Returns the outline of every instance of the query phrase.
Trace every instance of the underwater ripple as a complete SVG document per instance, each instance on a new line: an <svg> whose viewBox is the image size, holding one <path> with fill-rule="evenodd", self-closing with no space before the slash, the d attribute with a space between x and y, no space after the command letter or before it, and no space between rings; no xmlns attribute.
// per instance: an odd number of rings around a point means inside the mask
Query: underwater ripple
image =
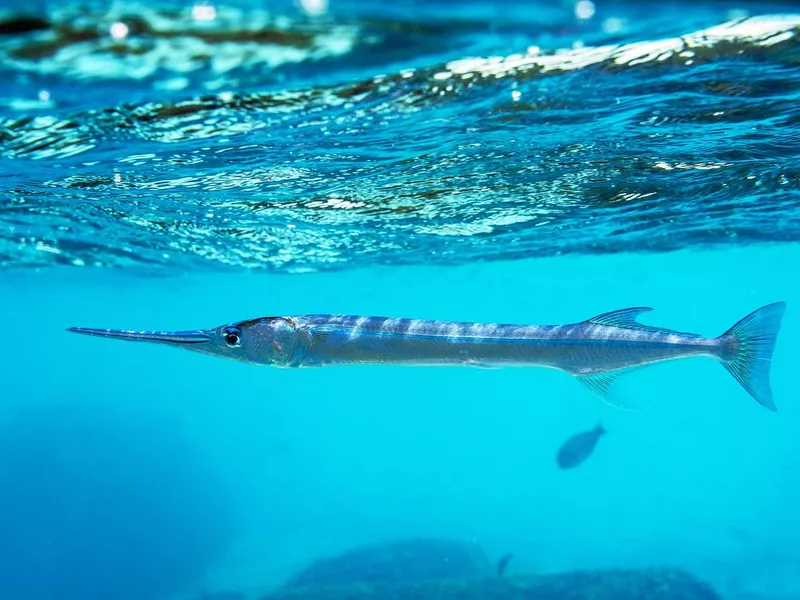
<svg viewBox="0 0 800 600"><path fill-rule="evenodd" d="M522 25L506 37L529 40L522 53L470 58L478 23L313 19L292 21L260 13L220 9L211 25L144 7L135 18L115 13L87 13L82 19L66 8L28 32L0 37L0 73L14 80L17 93L0 99L0 266L127 266L146 270L252 268L293 272L392 263L453 263L555 254L670 250L694 246L793 240L800 238L800 14L745 17L663 38L604 20L575 32L549 20L536 31ZM117 37L97 34L116 27Z"/></svg>

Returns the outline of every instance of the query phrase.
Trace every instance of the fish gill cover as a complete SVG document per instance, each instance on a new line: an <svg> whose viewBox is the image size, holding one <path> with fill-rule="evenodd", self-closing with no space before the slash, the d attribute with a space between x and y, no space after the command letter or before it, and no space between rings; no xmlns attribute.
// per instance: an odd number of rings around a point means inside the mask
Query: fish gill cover
<svg viewBox="0 0 800 600"><path fill-rule="evenodd" d="M22 268L56 265L133 267L145 271L251 268L295 272L392 263L453 263L525 256L676 249L692 246L796 239L799 229L800 13L755 14L686 5L678 27L661 5L594 4L582 13L570 2L471 6L459 11L447 3L383 5L376 17L365 4L305 0L262 8L246 4L54 5L43 14L4 12L0 17L0 78L14 84L0 90L0 266Z"/></svg>

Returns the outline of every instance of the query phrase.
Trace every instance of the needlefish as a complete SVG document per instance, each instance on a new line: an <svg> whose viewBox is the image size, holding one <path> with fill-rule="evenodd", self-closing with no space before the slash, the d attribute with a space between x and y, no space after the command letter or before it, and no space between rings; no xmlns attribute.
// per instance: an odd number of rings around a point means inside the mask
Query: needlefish
<svg viewBox="0 0 800 600"><path fill-rule="evenodd" d="M697 356L714 357L754 399L769 410L776 411L768 375L778 332L785 309L785 302L776 302L755 310L716 338L640 324L636 319L652 309L648 307L635 307L607 312L577 323L562 325L519 325L324 314L261 317L207 329L187 331L138 331L73 327L68 330L76 333L123 340L159 343L242 362L279 367L298 368L346 365L465 366L479 367L534 366L558 369L575 377L605 402L620 407L612 395L612 383L621 373L653 363Z"/></svg>

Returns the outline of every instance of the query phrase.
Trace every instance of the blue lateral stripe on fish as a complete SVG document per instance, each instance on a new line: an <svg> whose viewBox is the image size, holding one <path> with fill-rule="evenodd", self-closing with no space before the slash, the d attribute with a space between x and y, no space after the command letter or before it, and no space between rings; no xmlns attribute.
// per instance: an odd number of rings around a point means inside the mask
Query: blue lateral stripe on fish
<svg viewBox="0 0 800 600"><path fill-rule="evenodd" d="M718 360L754 399L769 410L776 411L769 380L769 370L777 335L786 306L785 302L776 302L753 311L721 335L713 338L641 324L636 319L651 308L636 307L607 312L578 323L563 325L524 325L441 321L400 318L318 314L262 317L208 329L174 332L158 332L79 328L69 328L75 333L133 341L155 342L249 363L291 368L365 364L420 366L473 366L477 367L534 366L559 369L573 375L604 401L614 404L610 399L613 380L624 371L654 363L695 356L707 356Z"/></svg>

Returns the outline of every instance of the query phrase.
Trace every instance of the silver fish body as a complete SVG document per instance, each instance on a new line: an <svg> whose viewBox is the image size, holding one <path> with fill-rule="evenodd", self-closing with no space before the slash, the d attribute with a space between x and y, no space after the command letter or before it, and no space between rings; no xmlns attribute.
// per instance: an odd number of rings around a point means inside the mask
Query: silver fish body
<svg viewBox="0 0 800 600"><path fill-rule="evenodd" d="M589 321L572 325L537 326L469 323L326 315L314 315L294 318L299 333L299 342L288 366L302 367L347 364L379 364L413 366L475 366L482 367L535 366L559 369L574 375L596 374L680 357L699 355L721 356L726 350L724 342L714 338L709 339L673 332L632 329Z"/></svg>
<svg viewBox="0 0 800 600"><path fill-rule="evenodd" d="M611 385L617 375L625 370L657 362L696 356L716 358L758 402L771 410L775 410L769 383L769 365L786 303L778 302L761 308L742 319L722 335L712 338L639 324L636 319L651 308L637 307L605 313L584 321L567 325L523 325L456 322L324 314L287 317L263 317L205 330L174 332L147 332L101 329L71 328L73 332L110 338L161 343L249 363L291 368L373 364L413 366L467 366L482 367L535 366L559 369L576 377L604 400L609 401Z"/></svg>

